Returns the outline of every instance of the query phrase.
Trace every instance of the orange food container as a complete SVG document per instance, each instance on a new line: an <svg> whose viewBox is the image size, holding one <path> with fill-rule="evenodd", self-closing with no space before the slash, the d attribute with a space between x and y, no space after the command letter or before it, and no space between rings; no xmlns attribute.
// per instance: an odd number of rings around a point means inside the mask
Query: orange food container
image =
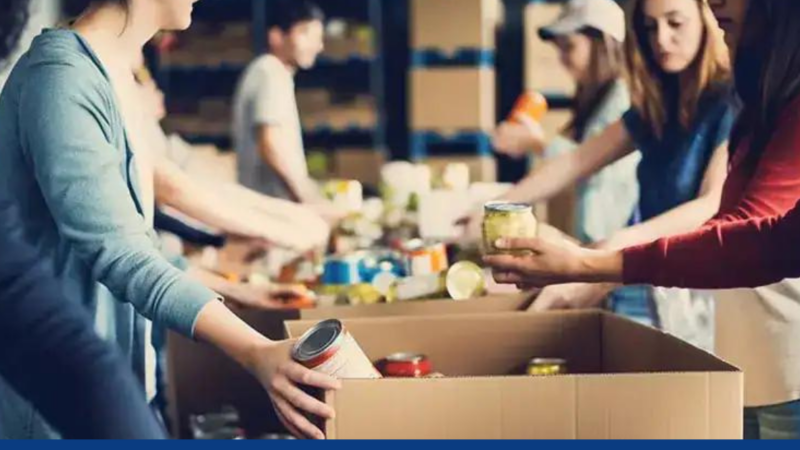
<svg viewBox="0 0 800 450"><path fill-rule="evenodd" d="M526 119L540 122L547 113L549 108L547 100L541 93L532 91L521 94L507 120L517 122L524 122Z"/></svg>

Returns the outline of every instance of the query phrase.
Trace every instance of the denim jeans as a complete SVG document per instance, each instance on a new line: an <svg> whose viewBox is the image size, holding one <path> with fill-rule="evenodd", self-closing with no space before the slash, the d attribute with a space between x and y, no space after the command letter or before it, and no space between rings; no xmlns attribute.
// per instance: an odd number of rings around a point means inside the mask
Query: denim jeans
<svg viewBox="0 0 800 450"><path fill-rule="evenodd" d="M745 408L744 415L744 438L750 440L777 440L800 439L800 400L780 405L750 408Z"/></svg>

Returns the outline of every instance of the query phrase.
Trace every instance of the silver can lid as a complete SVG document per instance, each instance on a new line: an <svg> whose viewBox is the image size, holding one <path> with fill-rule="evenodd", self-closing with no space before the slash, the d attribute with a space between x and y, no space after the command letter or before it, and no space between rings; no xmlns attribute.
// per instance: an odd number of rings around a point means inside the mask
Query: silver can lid
<svg viewBox="0 0 800 450"><path fill-rule="evenodd" d="M293 348L292 353L292 358L301 363L310 361L324 353L337 343L344 329L343 325L340 320L330 319L319 323L302 335Z"/></svg>
<svg viewBox="0 0 800 450"><path fill-rule="evenodd" d="M485 204L484 209L487 212L498 212L505 213L524 212L532 210L532 207L528 204L524 203L502 202L492 202Z"/></svg>

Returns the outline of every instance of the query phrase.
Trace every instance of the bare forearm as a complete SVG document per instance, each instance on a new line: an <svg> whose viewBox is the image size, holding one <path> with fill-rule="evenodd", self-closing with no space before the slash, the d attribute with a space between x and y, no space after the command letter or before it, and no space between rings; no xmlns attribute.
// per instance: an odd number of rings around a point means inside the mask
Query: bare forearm
<svg viewBox="0 0 800 450"><path fill-rule="evenodd" d="M647 243L665 237L683 234L697 229L714 216L718 209L719 202L711 195L693 200L652 219L625 229L621 231L599 247L607 249L621 249L627 247Z"/></svg>
<svg viewBox="0 0 800 450"><path fill-rule="evenodd" d="M253 329L239 318L220 302L215 301L208 304L201 312L195 327L195 335L198 339L211 344L218 348L247 369L253 371L256 364L256 355L263 349L276 344Z"/></svg>
<svg viewBox="0 0 800 450"><path fill-rule="evenodd" d="M534 172L503 197L504 200L532 203L550 199L562 191L632 152L633 148L629 135L621 123L614 123L599 135L583 143L578 149L562 153L555 157L542 161Z"/></svg>

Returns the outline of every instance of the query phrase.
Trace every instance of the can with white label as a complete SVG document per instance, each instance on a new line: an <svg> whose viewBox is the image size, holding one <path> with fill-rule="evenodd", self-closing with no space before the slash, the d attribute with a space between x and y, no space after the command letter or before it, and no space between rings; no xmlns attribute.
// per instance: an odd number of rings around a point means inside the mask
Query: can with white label
<svg viewBox="0 0 800 450"><path fill-rule="evenodd" d="M352 336L339 320L332 319L321 322L303 335L293 347L292 356L295 361L312 370L326 374L339 379L372 379L383 378Z"/></svg>

